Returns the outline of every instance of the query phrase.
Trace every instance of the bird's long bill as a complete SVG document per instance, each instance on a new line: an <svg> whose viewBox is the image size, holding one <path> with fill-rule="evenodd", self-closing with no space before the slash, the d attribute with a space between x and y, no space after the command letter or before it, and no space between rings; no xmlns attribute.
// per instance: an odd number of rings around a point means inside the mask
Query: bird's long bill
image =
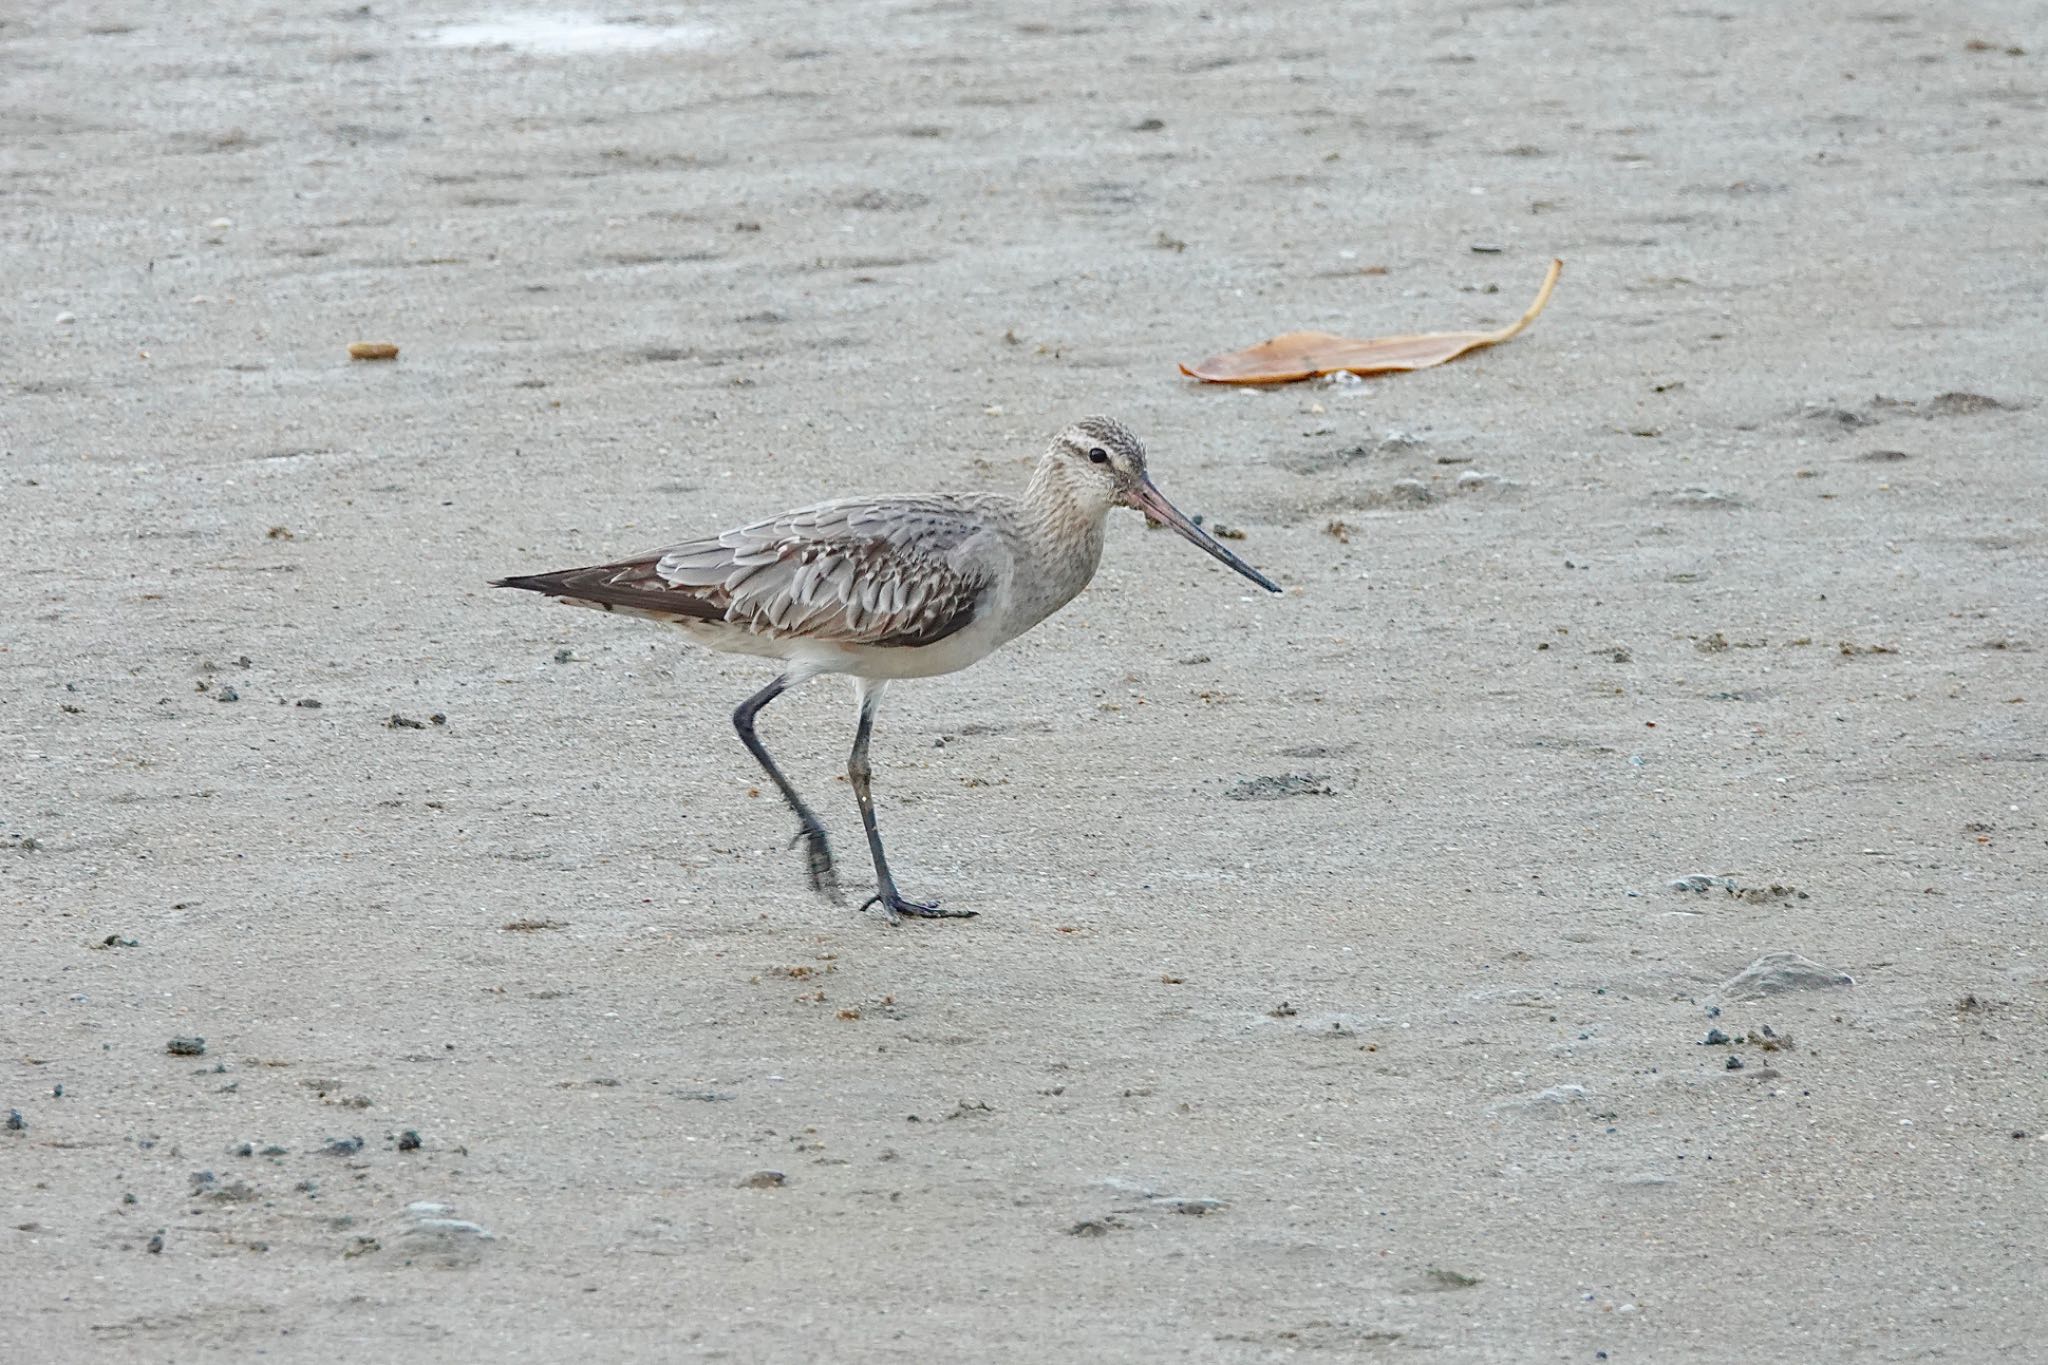
<svg viewBox="0 0 2048 1365"><path fill-rule="evenodd" d="M1148 478L1141 481L1130 496L1131 504L1154 519L1164 523L1185 538L1231 568L1270 592L1279 593L1281 588L1256 569L1235 555L1173 506Z"/></svg>

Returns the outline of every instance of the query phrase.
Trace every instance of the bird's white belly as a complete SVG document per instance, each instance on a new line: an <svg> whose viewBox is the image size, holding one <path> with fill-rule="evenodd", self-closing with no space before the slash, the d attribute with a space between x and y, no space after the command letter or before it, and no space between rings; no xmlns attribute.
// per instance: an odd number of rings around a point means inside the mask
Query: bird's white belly
<svg viewBox="0 0 2048 1365"><path fill-rule="evenodd" d="M667 622L700 644L719 651L779 659L804 665L820 673L842 673L875 679L897 679L934 676L957 671L979 661L1001 643L994 621L984 617L962 630L927 646L897 647L836 643L803 636L761 634L732 625L669 618Z"/></svg>

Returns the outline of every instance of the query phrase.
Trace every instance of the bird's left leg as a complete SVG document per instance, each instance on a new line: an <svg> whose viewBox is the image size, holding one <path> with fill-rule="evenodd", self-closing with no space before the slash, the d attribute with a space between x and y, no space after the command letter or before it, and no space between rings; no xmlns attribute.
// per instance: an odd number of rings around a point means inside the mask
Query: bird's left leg
<svg viewBox="0 0 2048 1365"><path fill-rule="evenodd" d="M792 844L805 844L807 869L813 889L837 903L841 900L826 833L821 823L771 758L756 734L754 720L761 708L790 688L815 674L793 670L779 677L741 704L733 716L734 725L743 743L771 779L799 821L799 832Z"/></svg>
<svg viewBox="0 0 2048 1365"><path fill-rule="evenodd" d="M856 738L849 760L848 777L856 795L877 878L877 891L860 908L879 903L893 925L903 915L932 918L951 917L972 917L976 912L941 909L937 902L919 903L906 900L899 893L887 863L875 816L870 787L871 772L868 751L873 721L884 685L883 681L856 678L859 716Z"/></svg>

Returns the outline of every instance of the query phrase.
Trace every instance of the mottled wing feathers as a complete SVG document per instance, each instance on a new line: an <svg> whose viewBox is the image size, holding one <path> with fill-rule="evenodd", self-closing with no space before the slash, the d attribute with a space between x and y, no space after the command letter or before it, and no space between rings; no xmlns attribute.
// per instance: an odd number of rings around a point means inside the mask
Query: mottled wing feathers
<svg viewBox="0 0 2048 1365"><path fill-rule="evenodd" d="M501 585L682 619L728 624L765 637L799 636L831 643L888 647L929 646L971 623L994 576L984 550L988 529L970 510L946 499L899 498L827 503L614 564L505 580Z"/></svg>

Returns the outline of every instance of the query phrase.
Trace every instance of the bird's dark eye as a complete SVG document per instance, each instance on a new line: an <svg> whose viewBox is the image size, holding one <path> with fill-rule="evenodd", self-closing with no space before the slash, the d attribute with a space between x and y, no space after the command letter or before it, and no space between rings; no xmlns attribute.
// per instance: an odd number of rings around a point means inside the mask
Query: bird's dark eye
<svg viewBox="0 0 2048 1365"><path fill-rule="evenodd" d="M1103 448L1098 447L1089 449L1088 456L1091 461L1098 464L1103 464L1109 461L1108 453Z"/></svg>

